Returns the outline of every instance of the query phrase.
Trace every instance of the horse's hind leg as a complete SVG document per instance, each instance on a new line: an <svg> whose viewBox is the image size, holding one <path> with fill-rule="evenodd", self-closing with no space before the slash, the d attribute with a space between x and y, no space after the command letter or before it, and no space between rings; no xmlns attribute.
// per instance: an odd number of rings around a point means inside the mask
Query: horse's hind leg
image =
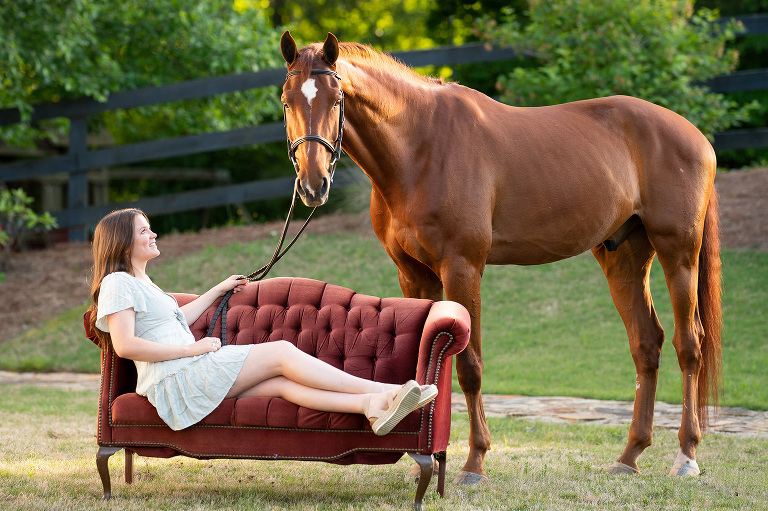
<svg viewBox="0 0 768 511"><path fill-rule="evenodd" d="M698 245L686 237L682 236L678 239L662 238L654 241L658 251L658 257L664 271L667 285L669 289L675 324L673 343L677 353L678 363L683 375L683 401L681 426L678 432L680 449L670 476L699 475L699 469L695 459L696 449L701 439L698 408L698 390L702 359L701 343L704 336L704 329L699 315L697 294L698 284Z"/></svg>
<svg viewBox="0 0 768 511"><path fill-rule="evenodd" d="M632 422L627 445L622 455L607 470L612 473L636 473L639 469L637 463L639 456L652 442L653 419L659 364L664 333L655 312L649 288L649 273L655 252L648 239L645 229L641 226L633 231L627 240L614 252L610 252L602 245L594 248L593 253L601 265L609 284L611 294L617 309L621 316L628 334L631 353L636 367L636 389Z"/></svg>

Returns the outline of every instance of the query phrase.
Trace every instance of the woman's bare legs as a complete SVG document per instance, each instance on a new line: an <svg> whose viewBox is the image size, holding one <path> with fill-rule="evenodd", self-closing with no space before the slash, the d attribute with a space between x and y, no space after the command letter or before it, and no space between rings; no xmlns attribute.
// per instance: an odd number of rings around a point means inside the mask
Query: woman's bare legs
<svg viewBox="0 0 768 511"><path fill-rule="evenodd" d="M356 394L324 390L306 386L291 380L283 376L277 376L261 382L239 394L237 397L279 397L300 406L321 411L343 413L358 413L367 415L369 405L372 410L386 407L387 402L386 393L370 393ZM374 404L368 405L371 400Z"/></svg>
<svg viewBox="0 0 768 511"><path fill-rule="evenodd" d="M349 413L363 413L367 415L367 408L370 394L370 410L386 408L387 402L387 392L399 389L400 385L385 384L355 377L303 352L287 341L277 341L256 345L252 347L236 380L226 397L269 396L283 398L298 405L322 411Z"/></svg>

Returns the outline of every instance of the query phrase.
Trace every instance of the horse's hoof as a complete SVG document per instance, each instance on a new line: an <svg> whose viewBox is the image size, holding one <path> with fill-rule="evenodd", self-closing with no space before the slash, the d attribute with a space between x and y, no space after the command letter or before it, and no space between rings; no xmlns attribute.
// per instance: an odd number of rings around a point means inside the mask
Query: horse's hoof
<svg viewBox="0 0 768 511"><path fill-rule="evenodd" d="M677 457L669 474L669 476L678 477L686 477L684 476L697 477L700 475L700 470L696 461L688 457L681 452L680 452Z"/></svg>
<svg viewBox="0 0 768 511"><path fill-rule="evenodd" d="M468 485L473 486L479 485L488 482L488 477L483 475L465 471L463 470L459 472L454 480L454 484Z"/></svg>
<svg viewBox="0 0 768 511"><path fill-rule="evenodd" d="M628 474L630 475L639 474L639 470L627 465L622 463L617 460L607 467L607 472L610 474Z"/></svg>

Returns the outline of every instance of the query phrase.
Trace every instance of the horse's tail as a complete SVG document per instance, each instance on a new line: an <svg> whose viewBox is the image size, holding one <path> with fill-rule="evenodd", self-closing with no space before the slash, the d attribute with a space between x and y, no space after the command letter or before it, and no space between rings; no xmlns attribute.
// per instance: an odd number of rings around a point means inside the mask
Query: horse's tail
<svg viewBox="0 0 768 511"><path fill-rule="evenodd" d="M718 193L713 185L706 213L698 269L698 310L705 334L701 344L701 366L698 381L697 411L701 426L706 428L709 422L708 405L711 399L713 405L717 407L721 389L722 357L721 341L722 319L721 297L722 289L722 278L720 252L720 238Z"/></svg>

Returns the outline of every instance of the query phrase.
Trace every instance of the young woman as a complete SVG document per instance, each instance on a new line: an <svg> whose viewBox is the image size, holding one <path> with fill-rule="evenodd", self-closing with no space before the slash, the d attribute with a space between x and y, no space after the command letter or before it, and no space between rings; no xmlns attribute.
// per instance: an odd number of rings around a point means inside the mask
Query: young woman
<svg viewBox="0 0 768 511"><path fill-rule="evenodd" d="M139 209L126 209L113 212L102 219L95 229L93 245L94 265L92 286L91 329L99 335L101 342L111 342L117 356L135 361L138 376L136 392L147 397L163 420L174 430L185 428L203 419L226 398L254 396L280 397L298 405L322 411L364 414L371 422L373 430L377 435L387 434L399 421L412 411L427 404L437 396L435 385L421 387L413 380L401 386L370 381L352 376L303 352L285 340L254 345L222 345L218 338L208 337L195 341L189 327L203 312L228 291L240 292L248 281L238 276L229 277L181 309L173 297L165 293L151 281L146 272L147 262L161 254L157 246L157 236L151 229L146 215Z"/></svg>

